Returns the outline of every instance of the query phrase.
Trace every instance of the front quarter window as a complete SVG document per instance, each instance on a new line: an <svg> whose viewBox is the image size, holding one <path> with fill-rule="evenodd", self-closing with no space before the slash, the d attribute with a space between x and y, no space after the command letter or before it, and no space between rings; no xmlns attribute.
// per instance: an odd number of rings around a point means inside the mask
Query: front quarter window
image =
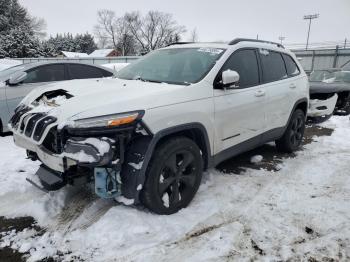
<svg viewBox="0 0 350 262"><path fill-rule="evenodd" d="M225 49L217 48L171 48L169 49L164 49L155 51L141 59L126 67L117 73L117 78L131 80L140 80L152 82L187 85L189 84L196 83L203 79L212 68L220 57L224 53Z"/></svg>

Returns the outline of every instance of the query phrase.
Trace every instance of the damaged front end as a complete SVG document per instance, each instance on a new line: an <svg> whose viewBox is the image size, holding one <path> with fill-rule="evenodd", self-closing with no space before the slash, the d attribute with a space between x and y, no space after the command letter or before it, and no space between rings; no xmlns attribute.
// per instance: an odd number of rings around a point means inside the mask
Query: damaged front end
<svg viewBox="0 0 350 262"><path fill-rule="evenodd" d="M321 117L326 117L332 115L336 104L338 99L338 95L335 93L321 93L317 94L310 94L310 101L308 113L308 117L314 117L312 118Z"/></svg>
<svg viewBox="0 0 350 262"><path fill-rule="evenodd" d="M15 144L26 149L28 158L35 160L40 160L42 164L37 173L41 185L32 181L29 182L46 191L52 191L57 190L67 185L77 185L94 181L96 195L104 198L113 198L121 195L122 187L120 173L125 159L126 149L131 141L138 137L152 135L141 121L145 111L136 111L110 115L63 121L57 111L61 103L73 97L61 90L55 96L53 92L41 96L29 106L19 106L9 123L9 127L13 133Z"/></svg>

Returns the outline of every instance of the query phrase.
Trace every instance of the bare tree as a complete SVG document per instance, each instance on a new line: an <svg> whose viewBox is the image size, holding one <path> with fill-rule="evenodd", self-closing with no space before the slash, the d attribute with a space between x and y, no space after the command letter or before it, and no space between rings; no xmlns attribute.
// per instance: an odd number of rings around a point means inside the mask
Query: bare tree
<svg viewBox="0 0 350 262"><path fill-rule="evenodd" d="M118 46L118 50L120 50L122 54L122 55L126 55L135 53L135 40L131 33L130 33L128 24L126 20L125 20L123 16L122 18L118 18L116 21L116 26Z"/></svg>
<svg viewBox="0 0 350 262"><path fill-rule="evenodd" d="M114 12L110 10L101 10L97 12L98 19L97 24L94 28L94 33L96 37L99 41L99 46L103 48L108 47L112 47L122 53L122 55L127 55L135 52L135 41L133 37L129 32L129 27L124 17L118 18Z"/></svg>
<svg viewBox="0 0 350 262"><path fill-rule="evenodd" d="M191 31L189 41L192 42L197 42L199 41L197 31L197 29L195 28Z"/></svg>
<svg viewBox="0 0 350 262"><path fill-rule="evenodd" d="M97 25L95 25L94 29L94 33L95 35L98 39L100 44L102 43L103 47L107 47L105 46L110 45L117 49L117 32L116 28L117 18L114 11L103 9L104 10L99 10L97 13Z"/></svg>
<svg viewBox="0 0 350 262"><path fill-rule="evenodd" d="M30 27L33 31L36 36L41 39L45 38L46 37L46 33L45 30L47 29L47 25L46 21L42 18L34 17L30 17Z"/></svg>
<svg viewBox="0 0 350 262"><path fill-rule="evenodd" d="M135 39L138 44L142 50L154 50L158 48L162 47L172 42L175 38L178 39L182 33L186 31L184 27L177 24L177 23L173 18L171 14L161 12L157 11L149 11L143 18L139 12L127 13L124 17L125 21L127 22L130 33Z"/></svg>

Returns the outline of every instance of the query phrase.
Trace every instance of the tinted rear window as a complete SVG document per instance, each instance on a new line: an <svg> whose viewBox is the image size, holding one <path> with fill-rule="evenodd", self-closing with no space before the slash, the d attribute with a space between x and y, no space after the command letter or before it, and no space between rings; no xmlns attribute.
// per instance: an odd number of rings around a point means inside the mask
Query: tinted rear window
<svg viewBox="0 0 350 262"><path fill-rule="evenodd" d="M70 64L69 66L69 70L70 78L73 79L81 79L96 78L100 78L104 77L104 76L101 69L86 65Z"/></svg>
<svg viewBox="0 0 350 262"><path fill-rule="evenodd" d="M284 79L288 77L286 70L285 64L280 53L261 49L259 53L260 53L261 60L263 68L263 78L265 83L267 82L271 82L280 80Z"/></svg>

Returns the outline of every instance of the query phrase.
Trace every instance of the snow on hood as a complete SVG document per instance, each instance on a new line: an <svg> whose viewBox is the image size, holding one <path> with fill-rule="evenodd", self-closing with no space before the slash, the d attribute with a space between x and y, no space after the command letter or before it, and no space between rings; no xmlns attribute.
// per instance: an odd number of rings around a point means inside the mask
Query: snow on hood
<svg viewBox="0 0 350 262"><path fill-rule="evenodd" d="M38 88L33 91L23 99L22 103L26 105L31 105L37 98L50 91L59 90L64 90L73 97L66 99L60 99L59 107L42 106L41 104L35 111L47 112L51 115L55 115L59 122L76 119L133 111L138 110L146 110L151 108L163 106L169 104L181 102L189 98L184 95L183 90L189 86L172 85L164 83L155 83L143 82L135 80L124 80L112 78L113 79L94 79L67 81L48 85L44 87Z"/></svg>

